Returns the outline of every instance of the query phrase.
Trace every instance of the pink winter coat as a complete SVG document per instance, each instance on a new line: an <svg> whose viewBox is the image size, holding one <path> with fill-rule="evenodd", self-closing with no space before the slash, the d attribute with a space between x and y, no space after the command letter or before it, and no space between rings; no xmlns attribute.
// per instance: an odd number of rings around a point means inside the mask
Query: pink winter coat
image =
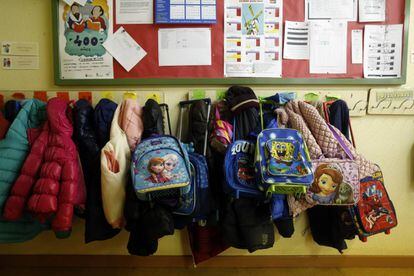
<svg viewBox="0 0 414 276"><path fill-rule="evenodd" d="M13 187L4 209L4 217L8 220L18 220L22 215L25 207L36 217L43 222L48 219L52 219L52 227L58 237L67 237L71 231L74 206L79 201L79 169L78 156L76 147L71 138L73 130L71 122L68 118L67 114L69 106L67 102L58 98L52 98L47 105L47 116L48 120L39 136L34 143L28 156L21 170L21 173Z"/></svg>

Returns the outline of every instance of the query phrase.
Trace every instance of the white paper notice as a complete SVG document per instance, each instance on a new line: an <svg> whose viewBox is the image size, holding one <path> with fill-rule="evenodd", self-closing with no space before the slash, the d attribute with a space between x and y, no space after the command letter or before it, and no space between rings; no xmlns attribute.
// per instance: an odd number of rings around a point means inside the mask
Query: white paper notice
<svg viewBox="0 0 414 276"><path fill-rule="evenodd" d="M359 0L359 22L381 22L385 21L386 5L386 0Z"/></svg>
<svg viewBox="0 0 414 276"><path fill-rule="evenodd" d="M281 77L282 71L282 57L283 35L282 27L283 23L283 0L277 0L267 1L263 0L234 0L232 1L225 1L224 44L225 51L224 62L224 72L226 77Z"/></svg>
<svg viewBox="0 0 414 276"><path fill-rule="evenodd" d="M298 22L286 21L285 26L285 32L284 47L283 58L288 59L303 59L305 60L309 59L309 22Z"/></svg>
<svg viewBox="0 0 414 276"><path fill-rule="evenodd" d="M362 64L363 60L363 35L362 30L352 30L351 38L352 42L352 46L351 44L352 50L352 64Z"/></svg>
<svg viewBox="0 0 414 276"><path fill-rule="evenodd" d="M309 25L310 29L310 73L329 74L337 74L346 73L347 55L346 57L347 43L347 21L311 21Z"/></svg>
<svg viewBox="0 0 414 276"><path fill-rule="evenodd" d="M0 50L2 55L24 56L39 56L39 44L36 42L11 42L5 41L1 43L1 48Z"/></svg>
<svg viewBox="0 0 414 276"><path fill-rule="evenodd" d="M76 1L73 0L64 0L62 1L70 6Z"/></svg>
<svg viewBox="0 0 414 276"><path fill-rule="evenodd" d="M401 76L402 43L403 28L403 24L398 24L394 25L365 25L364 48L364 78L397 78Z"/></svg>
<svg viewBox="0 0 414 276"><path fill-rule="evenodd" d="M1 57L2 61L2 68L6 70L34 70L39 69L39 57L37 56L3 56Z"/></svg>
<svg viewBox="0 0 414 276"><path fill-rule="evenodd" d="M305 16L306 20L325 20L334 19L352 21L357 21L358 5L357 0L305 0Z"/></svg>
<svg viewBox="0 0 414 276"><path fill-rule="evenodd" d="M137 42L127 33L123 27L120 27L114 34L111 38L104 42L103 45L105 48L128 72L147 54Z"/></svg>
<svg viewBox="0 0 414 276"><path fill-rule="evenodd" d="M211 54L211 28L182 28L170 29L166 28L164 29L159 29L158 34L158 42L159 66L182 66L205 65L211 65L212 61Z"/></svg>
<svg viewBox="0 0 414 276"><path fill-rule="evenodd" d="M85 6L88 1L89 0L75 0L73 1L83 6Z"/></svg>
<svg viewBox="0 0 414 276"><path fill-rule="evenodd" d="M153 24L153 0L116 0L116 16L117 24Z"/></svg>

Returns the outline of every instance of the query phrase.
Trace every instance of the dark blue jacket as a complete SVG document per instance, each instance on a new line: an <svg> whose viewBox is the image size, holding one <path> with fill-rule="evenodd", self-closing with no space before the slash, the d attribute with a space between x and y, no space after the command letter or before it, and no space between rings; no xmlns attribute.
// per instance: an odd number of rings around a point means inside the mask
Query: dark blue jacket
<svg viewBox="0 0 414 276"><path fill-rule="evenodd" d="M6 119L6 120L10 122L10 124L13 123L14 120L22 107L20 102L15 100L10 100L5 103L4 111L4 115Z"/></svg>
<svg viewBox="0 0 414 276"><path fill-rule="evenodd" d="M110 128L111 124L117 105L116 103L108 99L101 99L95 108L94 115L94 122L96 135L98 144L100 149L104 147L109 140L110 132Z"/></svg>
<svg viewBox="0 0 414 276"><path fill-rule="evenodd" d="M101 192L100 159L100 154L101 148L99 141L104 143L108 136L109 130L116 104L111 101L103 98L98 104L95 111L89 102L85 100L80 100L76 103L74 115L75 127L75 131L74 136L77 144L82 166L87 190L87 197L85 215L85 241L86 243L98 240L104 240L112 238L121 231L118 229L114 229L107 222L103 212ZM96 121L99 125L95 125Z"/></svg>

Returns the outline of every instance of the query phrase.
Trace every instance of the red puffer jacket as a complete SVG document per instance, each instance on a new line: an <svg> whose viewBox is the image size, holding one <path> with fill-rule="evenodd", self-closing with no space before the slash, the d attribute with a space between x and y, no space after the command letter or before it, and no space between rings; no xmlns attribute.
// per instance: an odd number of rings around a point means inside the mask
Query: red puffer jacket
<svg viewBox="0 0 414 276"><path fill-rule="evenodd" d="M67 117L68 103L60 98L52 98L47 105L47 111L48 121L44 126L42 131L34 143L28 156L21 170L21 174L15 183L7 200L4 210L4 218L8 220L18 220L22 215L26 205L27 209L36 217L42 221L52 218L52 227L58 237L62 238L70 236L74 206L77 201L79 169L76 147L71 138L73 130L71 122Z"/></svg>

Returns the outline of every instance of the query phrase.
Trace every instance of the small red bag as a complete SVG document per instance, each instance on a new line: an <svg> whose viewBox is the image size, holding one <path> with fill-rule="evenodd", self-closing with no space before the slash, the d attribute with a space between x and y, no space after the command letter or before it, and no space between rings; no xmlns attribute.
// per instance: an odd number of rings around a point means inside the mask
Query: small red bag
<svg viewBox="0 0 414 276"><path fill-rule="evenodd" d="M225 152L226 147L232 142L233 131L233 127L229 122L222 120L221 121L219 109L216 105L215 109L215 113L214 128L212 132L212 136L211 141L212 146L220 151Z"/></svg>
<svg viewBox="0 0 414 276"><path fill-rule="evenodd" d="M386 234L390 234L390 229L397 226L397 218L393 204L388 195L383 182L382 172L378 171L374 176L361 179L360 184L360 200L354 208L355 214L354 213L355 219L359 227L359 236L362 241L366 241L368 236L383 232Z"/></svg>

